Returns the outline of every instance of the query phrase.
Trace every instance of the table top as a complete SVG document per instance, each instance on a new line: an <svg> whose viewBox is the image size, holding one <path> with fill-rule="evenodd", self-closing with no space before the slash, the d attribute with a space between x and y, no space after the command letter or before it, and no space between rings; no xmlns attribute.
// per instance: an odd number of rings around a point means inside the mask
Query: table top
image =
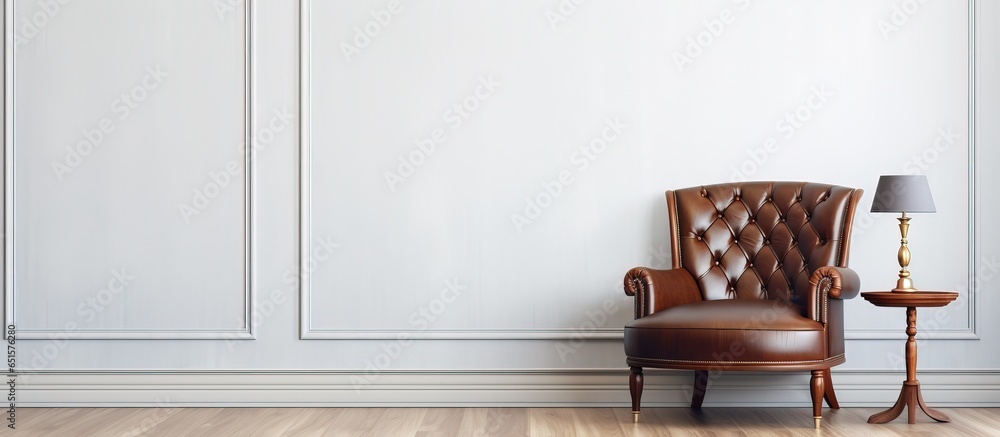
<svg viewBox="0 0 1000 437"><path fill-rule="evenodd" d="M902 292L880 291L873 291L871 292L861 292L862 297L877 306L890 307L940 307L945 306L957 299L959 293L950 291L924 291Z"/></svg>

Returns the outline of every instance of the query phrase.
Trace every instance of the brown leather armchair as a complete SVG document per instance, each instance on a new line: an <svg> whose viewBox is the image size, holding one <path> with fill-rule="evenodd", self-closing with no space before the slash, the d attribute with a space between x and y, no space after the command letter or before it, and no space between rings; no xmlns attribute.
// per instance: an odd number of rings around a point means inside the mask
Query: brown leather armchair
<svg viewBox="0 0 1000 437"><path fill-rule="evenodd" d="M822 184L798 182L746 182L695 187L666 192L669 218L673 269L634 268L625 275L625 294L635 297L635 319L624 327L624 347L631 373L629 381L634 418L638 421L643 381L642 367L696 370L691 408L700 408L708 385L709 370L799 371L810 370L814 425L819 428L824 397L831 408L839 409L829 369L844 362L843 300L858 295L860 280L855 272L847 268L852 223L862 190Z"/></svg>

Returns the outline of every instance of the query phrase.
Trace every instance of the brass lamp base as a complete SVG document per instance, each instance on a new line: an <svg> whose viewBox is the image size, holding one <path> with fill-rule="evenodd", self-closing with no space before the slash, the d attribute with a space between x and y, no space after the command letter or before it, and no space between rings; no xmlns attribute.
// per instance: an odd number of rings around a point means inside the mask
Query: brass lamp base
<svg viewBox="0 0 1000 437"><path fill-rule="evenodd" d="M890 291L902 293L918 291L914 286L907 267L910 261L910 253L906 243L908 243L907 236L910 218L904 211L899 219L898 217L901 237L901 245L897 254L898 261L901 268L899 272L899 278L895 288Z"/></svg>
<svg viewBox="0 0 1000 437"><path fill-rule="evenodd" d="M895 288L890 291L895 292L901 292L901 293L918 291L913 285L911 278L901 278L897 280L896 288Z"/></svg>

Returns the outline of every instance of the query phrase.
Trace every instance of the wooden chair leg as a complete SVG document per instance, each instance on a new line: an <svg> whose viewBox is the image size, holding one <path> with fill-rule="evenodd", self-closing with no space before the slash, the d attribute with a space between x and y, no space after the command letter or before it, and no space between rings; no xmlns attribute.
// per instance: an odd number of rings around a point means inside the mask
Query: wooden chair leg
<svg viewBox="0 0 1000 437"><path fill-rule="evenodd" d="M832 380L831 374L831 370L829 368L823 370L823 372L825 391L824 398L831 409L840 409L839 403L836 396L834 386Z"/></svg>
<svg viewBox="0 0 1000 437"><path fill-rule="evenodd" d="M822 403L825 392L824 381L824 370L812 370L812 374L810 384L810 389L813 406L814 427L818 429L820 428L822 413Z"/></svg>
<svg viewBox="0 0 1000 437"><path fill-rule="evenodd" d="M708 380L708 370L695 370L694 387L691 404L691 409L700 409L702 405L707 388Z"/></svg>
<svg viewBox="0 0 1000 437"><path fill-rule="evenodd" d="M631 372L629 381L629 385L632 403L632 409L634 422L638 422L640 411L640 402L643 385L643 378L642 367L632 366L630 368Z"/></svg>

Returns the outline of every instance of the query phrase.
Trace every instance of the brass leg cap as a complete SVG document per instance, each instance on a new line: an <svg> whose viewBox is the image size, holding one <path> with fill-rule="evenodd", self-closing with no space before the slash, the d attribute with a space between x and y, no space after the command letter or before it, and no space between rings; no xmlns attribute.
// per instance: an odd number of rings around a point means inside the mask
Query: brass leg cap
<svg viewBox="0 0 1000 437"><path fill-rule="evenodd" d="M636 423L640 420L639 419L640 412L636 411L633 411L633 419L634 423Z"/></svg>
<svg viewBox="0 0 1000 437"><path fill-rule="evenodd" d="M815 429L820 429L821 421L821 416L819 417L814 417L814 425Z"/></svg>

